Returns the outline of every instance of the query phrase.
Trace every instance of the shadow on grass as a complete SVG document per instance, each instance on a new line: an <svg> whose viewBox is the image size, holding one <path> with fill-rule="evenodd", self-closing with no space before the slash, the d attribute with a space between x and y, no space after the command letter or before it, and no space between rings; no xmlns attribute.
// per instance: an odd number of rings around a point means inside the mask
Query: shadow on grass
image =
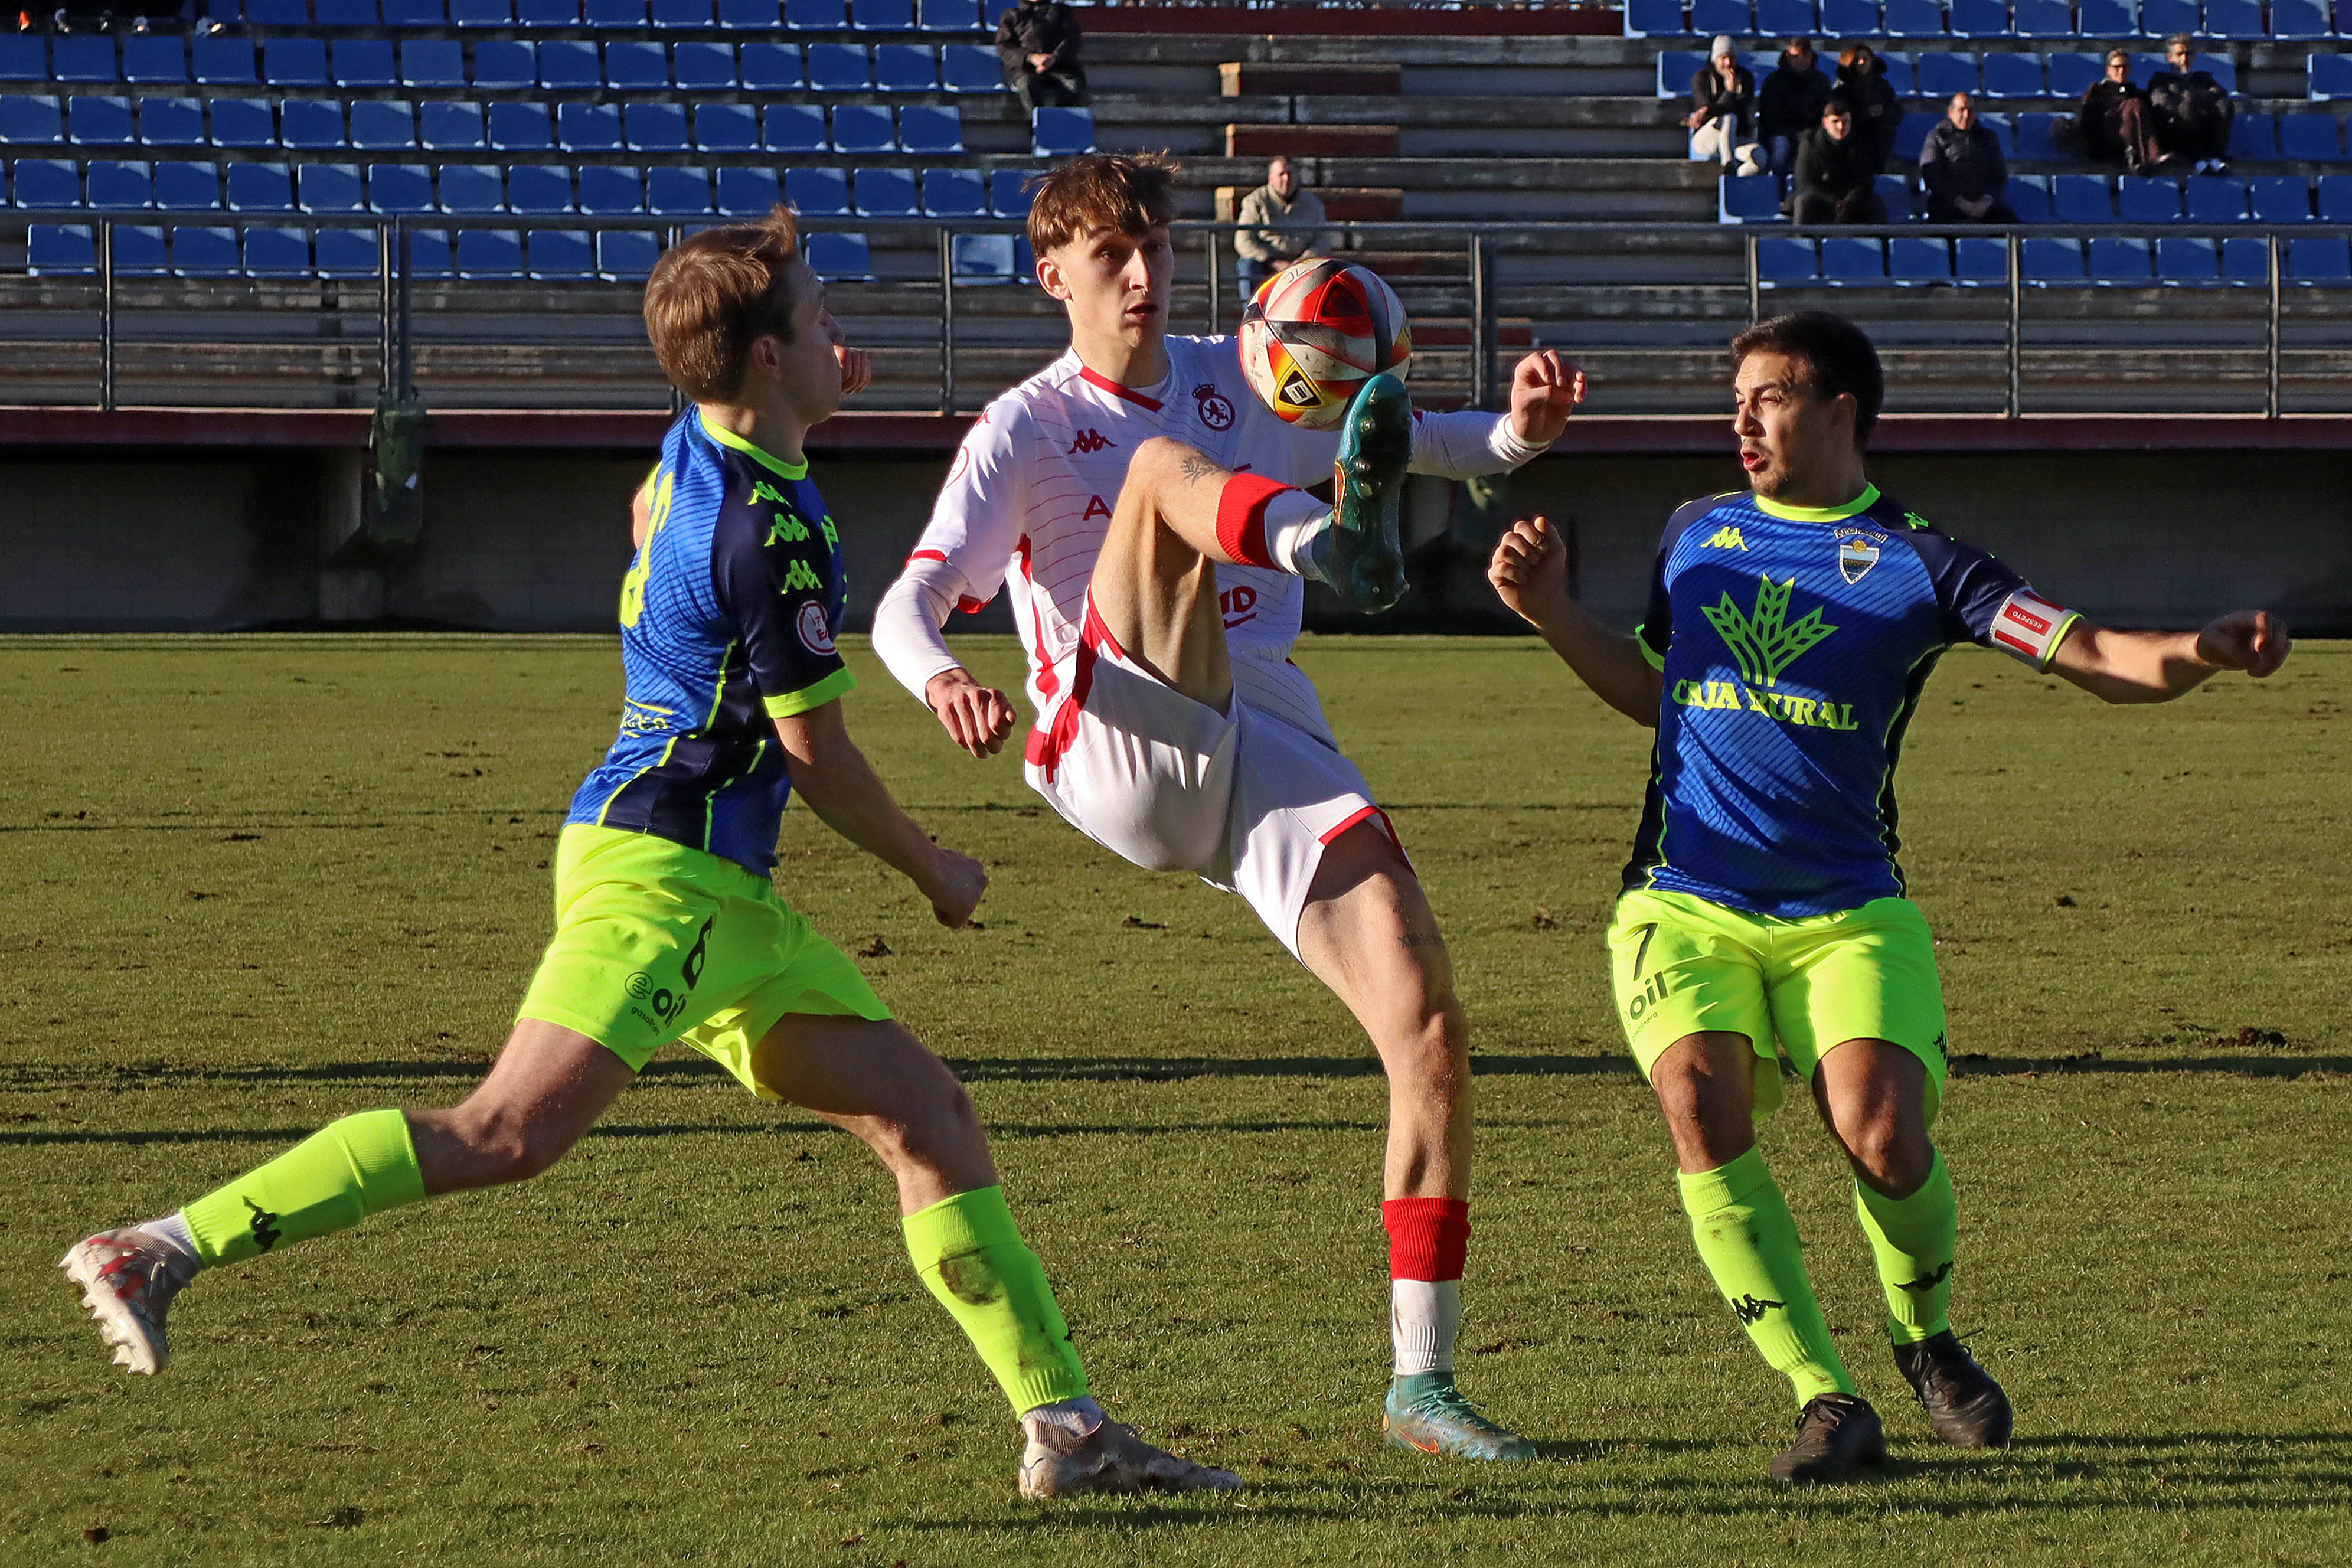
<svg viewBox="0 0 2352 1568"><path fill-rule="evenodd" d="M1147 1137L1200 1133L1381 1132L1387 1123L1373 1120L1325 1119L1321 1120L1228 1120L1192 1122L1083 1124L982 1122L990 1138L997 1140L1093 1136ZM303 1139L318 1129L315 1125L287 1128L247 1128L17 1131L0 1131L0 1146L192 1144L215 1142L281 1142ZM819 1121L701 1121L646 1124L603 1123L587 1133L587 1138L629 1140L704 1135L800 1136L840 1131ZM1514 1128L1565 1127L1569 1123L1513 1121Z"/></svg>

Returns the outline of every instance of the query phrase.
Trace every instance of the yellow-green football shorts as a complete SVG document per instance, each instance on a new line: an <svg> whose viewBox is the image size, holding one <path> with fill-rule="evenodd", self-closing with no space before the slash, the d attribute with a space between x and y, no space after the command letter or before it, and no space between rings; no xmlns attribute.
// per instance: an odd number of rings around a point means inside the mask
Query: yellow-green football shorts
<svg viewBox="0 0 2352 1568"><path fill-rule="evenodd" d="M1645 1078L1664 1050L1694 1032L1724 1032L1748 1036L1758 1057L1753 1104L1759 1118L1781 1102L1780 1052L1809 1083L1822 1052L1856 1037L1886 1040L1916 1055L1927 1069L1927 1116L1934 1121L1947 1075L1947 1023L1929 928L1916 905L1900 897L1876 900L1852 910L1812 917L1780 919L1751 914L1677 891L1634 891L1622 897L1607 936L1615 999L1630 1047Z"/></svg>
<svg viewBox="0 0 2352 1568"><path fill-rule="evenodd" d="M637 1071L665 1045L682 1042L719 1063L762 1099L779 1098L754 1076L752 1053L778 1020L793 1014L887 1019L890 1013L852 963L778 896L772 882L729 860L647 834L570 824L562 831L554 867L556 930L516 1016L552 1023L597 1039Z"/></svg>

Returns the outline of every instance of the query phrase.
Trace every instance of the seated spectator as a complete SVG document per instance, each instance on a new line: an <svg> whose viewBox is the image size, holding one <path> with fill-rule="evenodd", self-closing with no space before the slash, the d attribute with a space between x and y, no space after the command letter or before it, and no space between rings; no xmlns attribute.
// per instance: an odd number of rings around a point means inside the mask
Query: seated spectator
<svg viewBox="0 0 2352 1568"><path fill-rule="evenodd" d="M1684 123L1691 132L1689 149L1693 159L1717 158L1727 169L1738 160L1739 174L1761 173L1758 159L1759 148L1755 136L1755 85L1752 74L1738 63L1732 38L1727 35L1715 37L1708 61L1695 73L1691 85L1692 111Z"/></svg>
<svg viewBox="0 0 2352 1568"><path fill-rule="evenodd" d="M1758 100L1758 132L1773 173L1788 173L1798 142L1818 127L1823 108L1832 90L1829 79L1818 68L1817 58L1809 38L1799 37L1790 39L1777 66L1759 87Z"/></svg>
<svg viewBox="0 0 2352 1568"><path fill-rule="evenodd" d="M2154 121L2147 93L2131 81L2132 59L2127 52L2118 47L2107 53L2105 78L2088 89L2068 130L2074 150L2085 157L2111 160L2120 158L2128 173L2153 174L2169 160L2154 136Z"/></svg>
<svg viewBox="0 0 2352 1568"><path fill-rule="evenodd" d="M1026 109L1083 104L1087 97L1086 77L1078 60L1079 29L1074 12L1061 0L1023 0L1001 18L994 36L1006 86L1017 95Z"/></svg>
<svg viewBox="0 0 2352 1568"><path fill-rule="evenodd" d="M1325 255L1339 247L1340 235L1318 227L1327 221L1324 206L1314 193L1300 187L1289 158L1278 154L1268 163L1266 184L1246 195L1240 205L1234 238L1239 279L1244 294L1251 294L1265 279L1297 260Z"/></svg>
<svg viewBox="0 0 2352 1568"><path fill-rule="evenodd" d="M2192 39L2186 34L2175 34L2167 43L2168 70L2155 73L2147 89L2157 140L2167 153L2192 161L2199 174L2220 173L2225 168L2234 108L2230 92L2208 71L2193 68Z"/></svg>
<svg viewBox="0 0 2352 1568"><path fill-rule="evenodd" d="M1823 110L1820 124L1803 137L1795 157L1791 215L1799 225L1843 224L1877 225L1888 222L1886 207L1874 188L1878 169L1874 150L1856 130L1857 118L1854 105L1842 94L1833 93Z"/></svg>
<svg viewBox="0 0 2352 1568"><path fill-rule="evenodd" d="M1992 131L1978 122L1971 95L1963 91L1951 98L1946 117L1927 132L1918 163L1927 195L1927 221L1937 224L2015 224L2019 218L2003 200L2008 176L1999 142Z"/></svg>
<svg viewBox="0 0 2352 1568"><path fill-rule="evenodd" d="M1877 172L1885 172L1903 113L1899 100L1886 77L1885 65L1867 45L1856 44L1846 48L1839 58L1835 88L1853 101L1856 110L1854 133L1874 151Z"/></svg>

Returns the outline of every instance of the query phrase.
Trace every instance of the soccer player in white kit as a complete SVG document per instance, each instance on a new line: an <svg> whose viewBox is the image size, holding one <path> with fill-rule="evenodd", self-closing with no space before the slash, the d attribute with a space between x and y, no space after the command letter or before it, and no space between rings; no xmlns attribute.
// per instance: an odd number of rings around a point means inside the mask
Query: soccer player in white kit
<svg viewBox="0 0 2352 1568"><path fill-rule="evenodd" d="M1530 1457L1530 1444L1481 1415L1454 1385L1472 1137L1467 1031L1442 935L1390 823L1331 734L1311 682L1286 657L1300 630L1304 574L1329 583L1357 608L1386 609L1404 590L1396 509L1406 469L1461 478L1516 468L1559 438L1581 391L1580 372L1543 352L1516 367L1510 414L1415 415L1394 376L1368 381L1339 432L1286 425L1248 391L1233 339L1166 336L1173 164L1160 157L1092 154L1055 169L1038 188L1028 226L1041 287L1068 310L1072 350L983 411L957 454L929 527L876 615L875 647L891 670L975 757L998 751L1014 724L1010 700L973 679L941 637L942 623L1008 589L1029 664L1028 693L1040 720L1025 743L1025 777L1072 825L1139 867L1188 869L1246 899L1276 937L1344 1002L1370 1036L1391 1082L1382 1217L1391 1241L1393 1372L1382 1423L1391 1442L1435 1453L1498 1460ZM1328 504L1297 487L1332 483Z"/></svg>

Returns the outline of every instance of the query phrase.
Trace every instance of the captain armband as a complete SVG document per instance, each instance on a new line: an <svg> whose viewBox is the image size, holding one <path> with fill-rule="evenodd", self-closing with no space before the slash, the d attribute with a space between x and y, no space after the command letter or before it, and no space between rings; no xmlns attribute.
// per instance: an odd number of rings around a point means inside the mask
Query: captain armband
<svg viewBox="0 0 2352 1568"><path fill-rule="evenodd" d="M1990 625L1990 643L2037 669L2043 669L2080 615L2046 601L2029 589L2021 587L2004 601Z"/></svg>

